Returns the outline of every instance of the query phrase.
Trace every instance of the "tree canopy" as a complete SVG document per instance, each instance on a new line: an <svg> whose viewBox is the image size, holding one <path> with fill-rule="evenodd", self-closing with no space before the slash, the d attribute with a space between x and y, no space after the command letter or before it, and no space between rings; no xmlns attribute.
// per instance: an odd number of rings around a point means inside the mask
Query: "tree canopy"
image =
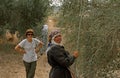
<svg viewBox="0 0 120 78"><path fill-rule="evenodd" d="M47 15L48 8L49 4L49 1L47 0L0 0L0 18L1 16L0 21L0 29L2 30L6 29L10 29L13 34L15 31L19 31L21 35L22 34L23 34L26 29L28 28L32 28L37 27L38 22L39 23L43 23L42 22Z"/></svg>

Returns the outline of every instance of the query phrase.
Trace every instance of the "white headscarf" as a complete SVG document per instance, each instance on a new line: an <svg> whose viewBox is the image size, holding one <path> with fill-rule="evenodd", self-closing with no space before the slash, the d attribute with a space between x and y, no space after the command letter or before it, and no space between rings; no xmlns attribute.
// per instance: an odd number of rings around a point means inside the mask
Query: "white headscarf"
<svg viewBox="0 0 120 78"><path fill-rule="evenodd" d="M62 34L59 33L55 35L52 37L51 43L57 45L61 45L61 43L56 43L54 40L55 37Z"/></svg>

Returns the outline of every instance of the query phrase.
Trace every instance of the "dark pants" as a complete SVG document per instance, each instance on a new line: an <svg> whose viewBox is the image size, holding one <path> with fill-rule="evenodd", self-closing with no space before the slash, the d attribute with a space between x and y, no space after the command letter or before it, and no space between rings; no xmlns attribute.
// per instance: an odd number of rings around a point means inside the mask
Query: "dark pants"
<svg viewBox="0 0 120 78"><path fill-rule="evenodd" d="M34 78L36 67L36 61L29 63L24 61L23 60L26 71L26 78Z"/></svg>
<svg viewBox="0 0 120 78"><path fill-rule="evenodd" d="M66 68L61 67L57 66L56 67L52 67L49 74L49 78L72 78L70 71Z"/></svg>

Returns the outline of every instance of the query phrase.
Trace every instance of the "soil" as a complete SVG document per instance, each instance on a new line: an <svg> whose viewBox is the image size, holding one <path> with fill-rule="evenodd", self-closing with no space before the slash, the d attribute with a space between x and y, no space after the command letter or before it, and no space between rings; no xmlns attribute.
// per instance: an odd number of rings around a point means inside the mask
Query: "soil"
<svg viewBox="0 0 120 78"><path fill-rule="evenodd" d="M3 53L2 51L0 54L0 78L26 78L25 75L25 70L22 59L22 54L18 53L16 53L11 51L9 52ZM39 56L38 62L37 60L37 65L36 69L35 78L48 78L50 67L47 62L47 58L45 54L41 56Z"/></svg>

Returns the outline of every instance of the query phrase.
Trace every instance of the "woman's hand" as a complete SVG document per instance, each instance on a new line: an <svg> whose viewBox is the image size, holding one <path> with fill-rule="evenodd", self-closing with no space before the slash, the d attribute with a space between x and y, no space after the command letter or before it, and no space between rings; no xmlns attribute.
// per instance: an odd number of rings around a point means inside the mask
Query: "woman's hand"
<svg viewBox="0 0 120 78"><path fill-rule="evenodd" d="M43 46L43 42L40 42L36 48L35 47L35 52L38 53L42 47Z"/></svg>
<svg viewBox="0 0 120 78"><path fill-rule="evenodd" d="M77 58L79 56L78 51L74 51L73 54L74 57Z"/></svg>
<svg viewBox="0 0 120 78"><path fill-rule="evenodd" d="M36 49L35 47L35 51L37 54L40 50L41 49L37 47Z"/></svg>
<svg viewBox="0 0 120 78"><path fill-rule="evenodd" d="M26 53L24 49L22 49L18 44L15 48L15 50L23 54L25 54Z"/></svg>
<svg viewBox="0 0 120 78"><path fill-rule="evenodd" d="M20 52L24 54L26 53L25 50L21 49L20 48Z"/></svg>

